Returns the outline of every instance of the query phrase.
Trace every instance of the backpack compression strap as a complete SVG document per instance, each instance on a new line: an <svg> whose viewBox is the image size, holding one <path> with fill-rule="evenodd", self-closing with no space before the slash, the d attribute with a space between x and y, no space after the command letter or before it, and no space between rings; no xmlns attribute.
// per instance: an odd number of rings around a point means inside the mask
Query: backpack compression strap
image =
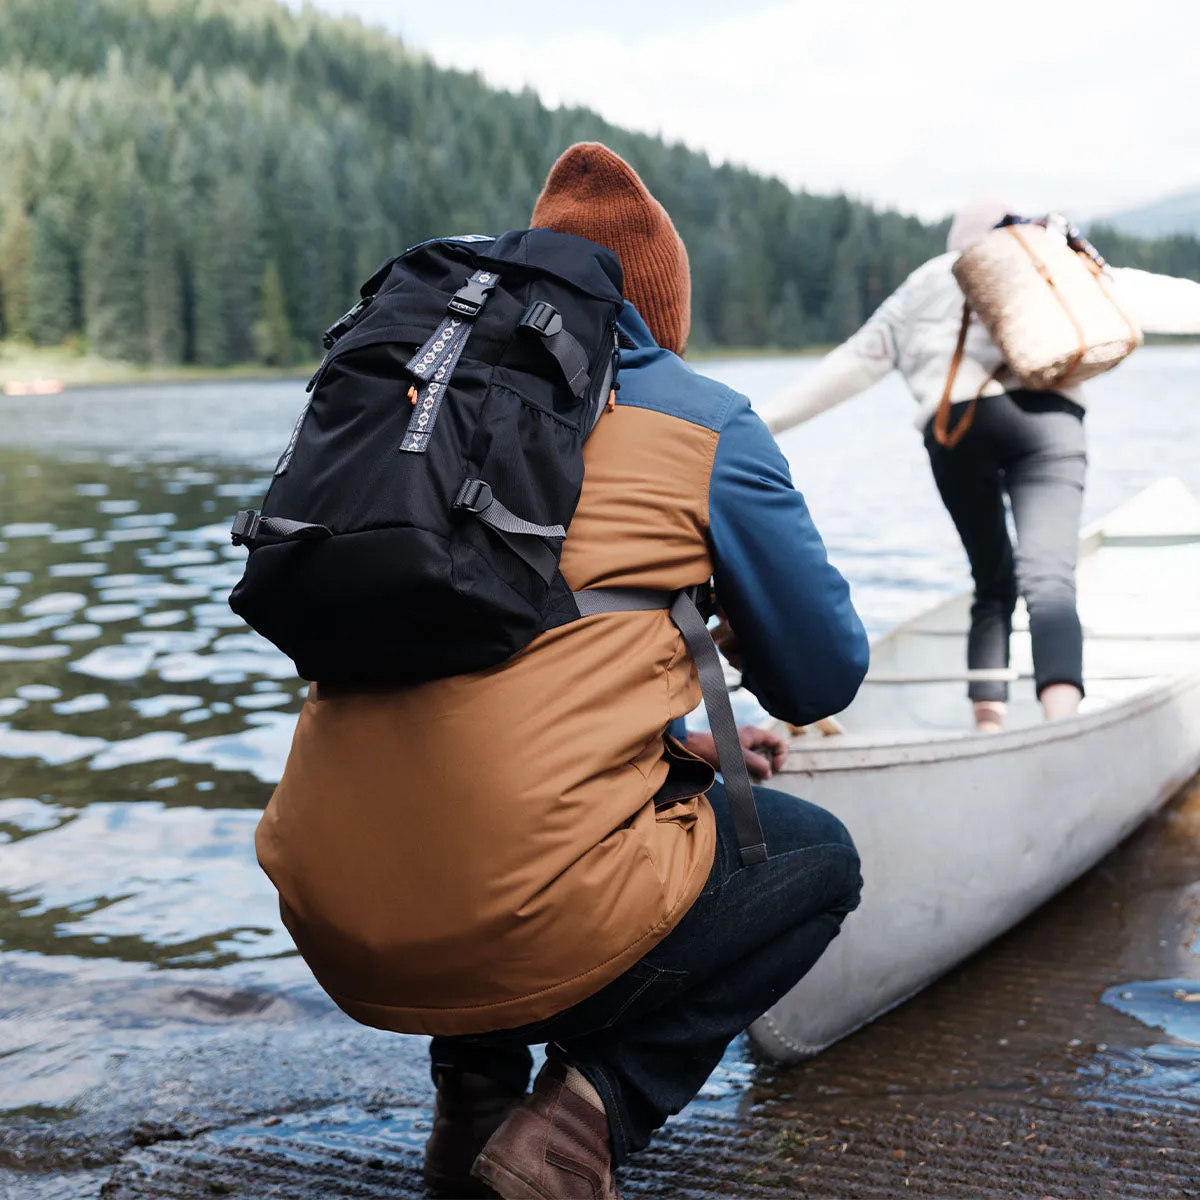
<svg viewBox="0 0 1200 1200"><path fill-rule="evenodd" d="M530 305L519 322L519 328L527 329L540 336L544 347L556 361L572 393L582 399L590 385L588 358L578 340L565 329L561 315L554 306L544 301L536 301Z"/></svg>
<svg viewBox="0 0 1200 1200"><path fill-rule="evenodd" d="M501 537L508 547L548 584L558 568L558 557L540 539L565 539L567 530L561 525L541 525L520 518L495 498L489 485L481 479L467 479L460 488L453 505L454 509L469 512ZM257 541L265 536L276 542L324 539L333 536L333 531L323 525L278 517L263 517L255 510L241 510L236 514L231 531L232 544L254 548Z"/></svg>
<svg viewBox="0 0 1200 1200"><path fill-rule="evenodd" d="M602 613L666 608L683 637L697 667L704 700L737 835L742 864L748 866L766 861L768 856L764 837L754 801L752 788L719 656L705 622L688 591L674 593L649 589L599 588L573 593L581 618Z"/></svg>
<svg viewBox="0 0 1200 1200"><path fill-rule="evenodd" d="M517 555L548 584L558 568L558 557L538 539L543 538L562 540L567 536L563 525L540 525L526 520L513 513L495 497L490 486L482 480L468 479L462 485L453 504L454 509L469 512L499 535L512 551Z"/></svg>
<svg viewBox="0 0 1200 1200"><path fill-rule="evenodd" d="M263 517L255 510L241 510L236 514L231 531L231 539L234 545L253 547L256 540L265 535L279 541L308 540L319 540L333 536L332 530L323 525L276 517Z"/></svg>

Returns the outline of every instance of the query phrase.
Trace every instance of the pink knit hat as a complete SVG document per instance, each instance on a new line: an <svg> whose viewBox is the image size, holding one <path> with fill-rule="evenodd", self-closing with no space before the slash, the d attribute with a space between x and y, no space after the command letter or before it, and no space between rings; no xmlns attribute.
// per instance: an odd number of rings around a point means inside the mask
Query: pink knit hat
<svg viewBox="0 0 1200 1200"><path fill-rule="evenodd" d="M963 253L980 240L1013 210L1004 199L994 194L980 193L968 200L958 211L953 220L948 234L947 249L952 252Z"/></svg>

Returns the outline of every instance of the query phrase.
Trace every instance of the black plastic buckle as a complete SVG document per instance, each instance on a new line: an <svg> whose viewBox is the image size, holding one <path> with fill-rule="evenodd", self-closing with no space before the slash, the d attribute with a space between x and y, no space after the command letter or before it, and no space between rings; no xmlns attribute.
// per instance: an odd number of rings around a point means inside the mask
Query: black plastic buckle
<svg viewBox="0 0 1200 1200"><path fill-rule="evenodd" d="M331 349L337 340L352 329L361 318L367 307L371 304L373 297L368 297L361 300L350 310L341 317L324 332L322 340L326 350Z"/></svg>
<svg viewBox="0 0 1200 1200"><path fill-rule="evenodd" d="M498 277L492 272L479 272L469 278L464 286L458 290L448 303L447 310L468 318L474 318L484 306L491 288L495 286Z"/></svg>
<svg viewBox="0 0 1200 1200"><path fill-rule="evenodd" d="M464 510L477 514L486 510L493 502L493 491L487 483L478 479L468 479L462 485L456 497L452 507L457 510Z"/></svg>
<svg viewBox="0 0 1200 1200"><path fill-rule="evenodd" d="M236 515L232 524L231 533L232 543L236 546L249 546L256 540L261 522L261 516L257 510L240 510Z"/></svg>
<svg viewBox="0 0 1200 1200"><path fill-rule="evenodd" d="M562 331L563 325L561 314L554 306L544 301L535 301L526 310L519 323L520 327L532 329L543 337L550 337Z"/></svg>
<svg viewBox="0 0 1200 1200"><path fill-rule="evenodd" d="M693 586L690 590L692 599L705 621L718 613L719 608L714 581L711 577L705 583Z"/></svg>

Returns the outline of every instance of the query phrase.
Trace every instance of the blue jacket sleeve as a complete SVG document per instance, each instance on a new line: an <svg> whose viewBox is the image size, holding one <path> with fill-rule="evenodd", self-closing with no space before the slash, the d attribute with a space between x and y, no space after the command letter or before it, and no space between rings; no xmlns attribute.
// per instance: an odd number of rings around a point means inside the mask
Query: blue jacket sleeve
<svg viewBox="0 0 1200 1200"><path fill-rule="evenodd" d="M793 487L787 462L764 424L740 395L733 403L719 437L710 483L709 516L717 597L739 641L743 659L743 682L772 715L795 724L807 724L843 710L852 701L866 673L869 656L867 636L851 601L847 582L831 563L801 494Z"/></svg>

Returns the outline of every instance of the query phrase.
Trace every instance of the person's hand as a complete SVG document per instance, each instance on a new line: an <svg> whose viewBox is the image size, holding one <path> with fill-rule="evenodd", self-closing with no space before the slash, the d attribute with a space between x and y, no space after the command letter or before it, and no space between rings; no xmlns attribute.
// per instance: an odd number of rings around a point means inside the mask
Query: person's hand
<svg viewBox="0 0 1200 1200"><path fill-rule="evenodd" d="M754 782L764 782L784 766L789 750L789 742L784 737L762 728L748 725L739 728L739 737L748 772ZM714 740L710 733L689 733L685 747L719 770L719 760Z"/></svg>
<svg viewBox="0 0 1200 1200"><path fill-rule="evenodd" d="M712 628L711 635L718 649L728 662L737 670L742 670L742 658L739 640L723 613L721 612L719 624Z"/></svg>
<svg viewBox="0 0 1200 1200"><path fill-rule="evenodd" d="M759 727L747 725L739 728L739 735L747 768L753 780L760 782L768 780L785 765L790 747L789 741L780 735Z"/></svg>

